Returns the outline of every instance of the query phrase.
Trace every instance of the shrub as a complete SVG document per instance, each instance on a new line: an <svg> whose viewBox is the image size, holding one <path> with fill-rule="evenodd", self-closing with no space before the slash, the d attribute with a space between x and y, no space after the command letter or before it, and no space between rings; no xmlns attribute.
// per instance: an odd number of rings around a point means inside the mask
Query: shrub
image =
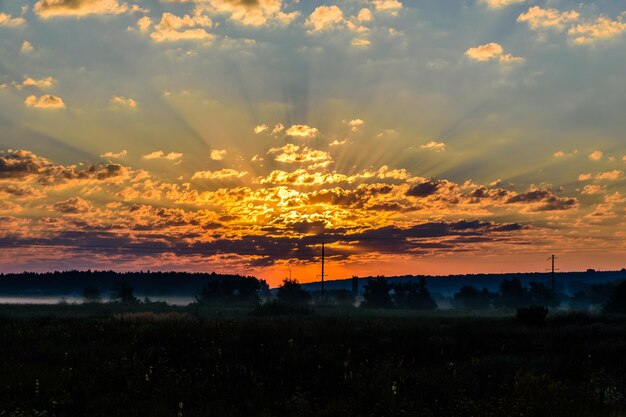
<svg viewBox="0 0 626 417"><path fill-rule="evenodd" d="M251 315L258 316L268 316L291 315L308 315L312 314L312 310L308 307L303 305L298 305L285 303L280 301L273 301L257 306L251 313Z"/></svg>

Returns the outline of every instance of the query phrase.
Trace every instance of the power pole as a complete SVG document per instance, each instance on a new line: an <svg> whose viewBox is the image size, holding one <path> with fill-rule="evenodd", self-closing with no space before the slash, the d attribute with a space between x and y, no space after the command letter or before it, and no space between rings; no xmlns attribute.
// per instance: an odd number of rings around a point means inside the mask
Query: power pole
<svg viewBox="0 0 626 417"><path fill-rule="evenodd" d="M550 255L552 256L547 259L551 261L551 270L550 268L551 274L551 288L554 293L555 289L555 259L558 259L554 256L556 255Z"/></svg>
<svg viewBox="0 0 626 417"><path fill-rule="evenodd" d="M321 275L318 275L318 277L321 277L321 288L322 298L324 297L325 293L324 280L326 275L325 272L325 246L324 242L321 243L322 247L321 266Z"/></svg>

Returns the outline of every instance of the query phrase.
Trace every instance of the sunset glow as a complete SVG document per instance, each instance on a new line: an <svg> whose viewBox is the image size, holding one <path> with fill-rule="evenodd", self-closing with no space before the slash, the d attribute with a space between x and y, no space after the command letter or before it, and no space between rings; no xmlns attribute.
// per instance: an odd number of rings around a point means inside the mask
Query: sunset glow
<svg viewBox="0 0 626 417"><path fill-rule="evenodd" d="M79 269L216 271L259 276L274 286L291 273L303 282L318 280L321 242L326 242L328 280L367 275L439 274L546 270L548 254L558 253L561 270L625 268L626 150L626 9L620 1L602 0L589 4L572 1L476 0L457 2L378 0L321 1L249 0L25 0L0 3L0 271Z"/></svg>

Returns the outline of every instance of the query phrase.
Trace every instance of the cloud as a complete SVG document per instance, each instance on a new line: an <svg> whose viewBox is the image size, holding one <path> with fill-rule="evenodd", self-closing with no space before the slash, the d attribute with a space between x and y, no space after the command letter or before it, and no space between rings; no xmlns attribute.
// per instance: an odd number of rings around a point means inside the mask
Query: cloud
<svg viewBox="0 0 626 417"><path fill-rule="evenodd" d="M603 156L603 152L598 150L597 150L588 155L589 160L596 161L597 161L601 160Z"/></svg>
<svg viewBox="0 0 626 417"><path fill-rule="evenodd" d="M595 180L600 181L604 180L609 181L615 181L621 179L623 175L623 170L613 170L611 171L602 172L594 174L587 173L589 174L582 174L578 176L579 181L584 181Z"/></svg>
<svg viewBox="0 0 626 417"><path fill-rule="evenodd" d="M351 129L352 132L358 132L359 130L365 123L362 119L356 118L358 119L347 120L343 120L343 123L349 125Z"/></svg>
<svg viewBox="0 0 626 417"><path fill-rule="evenodd" d="M518 22L523 23L527 23L532 30L551 29L561 31L565 28L566 25L579 19L580 14L574 10L562 12L556 9L550 8L544 9L539 6L533 6L525 13L520 14L517 19Z"/></svg>
<svg viewBox="0 0 626 417"><path fill-rule="evenodd" d="M23 182L33 178L37 184L44 186L49 186L71 182L90 181L88 180L98 181L127 178L129 174L129 170L121 165L111 163L104 165L98 164L90 165L81 170L75 166L71 166L55 165L46 159L26 150L10 150L5 154L0 156L0 179L17 180Z"/></svg>
<svg viewBox="0 0 626 417"><path fill-rule="evenodd" d="M193 174L192 179L201 179L218 180L237 179L243 177L249 173L245 171L239 171L232 169L223 169L218 171L198 171Z"/></svg>
<svg viewBox="0 0 626 417"><path fill-rule="evenodd" d="M273 129L271 133L273 135L277 135L281 133L285 128L285 126L281 123L277 123Z"/></svg>
<svg viewBox="0 0 626 417"><path fill-rule="evenodd" d="M591 185L591 184L585 186L581 193L583 194L590 195L599 194L603 193L606 188L605 186L601 185Z"/></svg>
<svg viewBox="0 0 626 417"><path fill-rule="evenodd" d="M22 54L26 54L31 53L34 49L32 45L29 41L25 40L24 40L21 46L20 51Z"/></svg>
<svg viewBox="0 0 626 417"><path fill-rule="evenodd" d="M34 6L34 12L42 18L46 19L53 17L81 17L89 15L122 14L135 11L125 3L121 4L116 0L38 0Z"/></svg>
<svg viewBox="0 0 626 417"><path fill-rule="evenodd" d="M359 12L357 16L357 20L361 22L369 22L373 20L373 16L371 10L367 8L362 8Z"/></svg>
<svg viewBox="0 0 626 417"><path fill-rule="evenodd" d="M267 124L263 124L255 126L253 130L255 134L260 134L265 132L268 131L269 127Z"/></svg>
<svg viewBox="0 0 626 417"><path fill-rule="evenodd" d="M182 153L174 152L167 153L167 154L163 151L159 150L142 156L143 159L152 160L157 159L172 160L172 161L181 159L183 155Z"/></svg>
<svg viewBox="0 0 626 417"><path fill-rule="evenodd" d="M536 189L523 193L514 195L506 200L506 204L523 204L528 205L527 210L531 212L554 211L563 211L573 209L578 207L578 201L574 198L564 198L556 196L553 192L543 189Z"/></svg>
<svg viewBox="0 0 626 417"><path fill-rule="evenodd" d="M401 2L397 0L373 0L372 4L373 4L376 11L380 11L389 13L395 16L398 12L403 6Z"/></svg>
<svg viewBox="0 0 626 417"><path fill-rule="evenodd" d="M212 150L210 154L210 157L211 159L216 161L223 160L227 152L226 150Z"/></svg>
<svg viewBox="0 0 626 417"><path fill-rule="evenodd" d="M316 137L319 133L318 129L311 127L307 125L293 125L286 130L286 135L293 137L304 138L311 138Z"/></svg>
<svg viewBox="0 0 626 417"><path fill-rule="evenodd" d="M489 8L496 9L497 9L505 7L516 4L524 3L527 0L480 0L482 4L486 4Z"/></svg>
<svg viewBox="0 0 626 417"><path fill-rule="evenodd" d="M519 63L524 61L524 58L512 56L511 54L504 54L502 45L493 42L487 44L475 47L469 48L465 53L466 56L471 59L480 62L487 62L496 59L503 63Z"/></svg>
<svg viewBox="0 0 626 417"><path fill-rule="evenodd" d="M336 5L328 6L323 5L318 7L314 10L306 21L306 25L310 27L312 32L320 32L330 30L337 29L344 20L343 11Z"/></svg>
<svg viewBox="0 0 626 417"><path fill-rule="evenodd" d="M427 180L409 189L406 193L407 197L408 196L423 198L430 196L436 193L439 189L443 183L439 181Z"/></svg>
<svg viewBox="0 0 626 417"><path fill-rule="evenodd" d="M333 142L329 143L329 146L339 146L344 145L348 142L347 141L346 139L342 140L335 139Z"/></svg>
<svg viewBox="0 0 626 417"><path fill-rule="evenodd" d="M255 181L261 184L287 185L300 186L313 186L327 184L332 184L344 182L350 182L351 179L345 175L336 173L323 173L317 172L311 173L303 169L298 169L292 172L288 172L280 170L274 170L267 176L263 178L259 178Z"/></svg>
<svg viewBox="0 0 626 417"><path fill-rule="evenodd" d="M29 107L37 108L42 109L65 109L65 104L61 98L57 96L51 95L43 95L38 98L34 95L29 95L26 99L24 103Z"/></svg>
<svg viewBox="0 0 626 417"><path fill-rule="evenodd" d="M15 27L23 25L27 21L23 18L19 17L12 17L12 15L5 13L0 13L0 27Z"/></svg>
<svg viewBox="0 0 626 417"><path fill-rule="evenodd" d="M116 107L121 108L123 108L131 110L136 110L138 105L136 101L137 100L135 100L131 98L127 98L120 96L113 96L110 101L110 103Z"/></svg>
<svg viewBox="0 0 626 417"><path fill-rule="evenodd" d="M274 160L278 162L289 163L310 163L319 166L326 166L332 162L332 158L329 153L323 151L311 149L307 147L302 147L292 144L287 144L281 147L272 148L266 153L275 155Z"/></svg>
<svg viewBox="0 0 626 417"><path fill-rule="evenodd" d="M434 151L437 152L445 151L445 150L447 146L446 144L442 142L430 141L430 142L420 145L421 149Z"/></svg>
<svg viewBox="0 0 626 417"><path fill-rule="evenodd" d="M285 3L281 0L196 0L197 3L202 3L197 10L205 10L210 13L228 15L230 20L243 25L259 27L271 24L287 25L294 21L300 14L298 11L290 12L285 11Z"/></svg>
<svg viewBox="0 0 626 417"><path fill-rule="evenodd" d="M626 24L620 18L617 20L612 20L606 17L597 17L594 23L585 23L573 26L569 29L568 34L573 43L582 45L586 44L590 44L601 41L605 41L617 37L626 32Z"/></svg>
<svg viewBox="0 0 626 417"><path fill-rule="evenodd" d="M26 77L21 84L17 85L17 88L20 89L24 87L33 87L41 89L46 89L51 88L55 85L56 81L53 77L49 77L37 80L30 77Z"/></svg>
<svg viewBox="0 0 626 417"><path fill-rule="evenodd" d="M168 12L164 12L159 23L154 27L154 31L150 35L153 40L158 43L165 42L192 41L203 41L208 42L214 39L215 35L207 32L205 28L211 28L213 24L212 20L208 16L197 13L192 16L186 15L180 17ZM140 29L143 33L149 29L142 30L140 25ZM147 21L142 23L147 26Z"/></svg>
<svg viewBox="0 0 626 417"><path fill-rule="evenodd" d="M364 48L368 47L372 44L371 43L368 39L362 38L355 38L351 41L351 45L355 47Z"/></svg>
<svg viewBox="0 0 626 417"><path fill-rule="evenodd" d="M80 214L88 212L92 210L92 206L85 200L80 197L74 197L55 203L53 206L55 210L61 213L70 214Z"/></svg>
<svg viewBox="0 0 626 417"><path fill-rule="evenodd" d="M153 23L152 19L148 16L144 16L137 20L137 28L138 26L140 32L145 33L147 33L150 29Z"/></svg>
<svg viewBox="0 0 626 417"><path fill-rule="evenodd" d="M128 154L127 150L121 150L123 151L115 152L106 152L100 155L101 158L118 159L125 158Z"/></svg>

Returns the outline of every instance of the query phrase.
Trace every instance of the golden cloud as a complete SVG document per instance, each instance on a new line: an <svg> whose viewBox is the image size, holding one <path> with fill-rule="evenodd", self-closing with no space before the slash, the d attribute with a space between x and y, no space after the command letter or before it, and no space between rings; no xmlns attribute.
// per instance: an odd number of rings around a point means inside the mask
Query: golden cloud
<svg viewBox="0 0 626 417"><path fill-rule="evenodd" d="M73 17L80 17L89 15L118 14L128 13L134 11L125 3L121 4L116 0L38 0L34 6L34 12L41 17L45 19L53 17L60 17L64 16Z"/></svg>
<svg viewBox="0 0 626 417"><path fill-rule="evenodd" d="M343 11L337 6L327 6L323 5L318 7L314 10L306 21L306 25L310 27L312 32L320 32L335 29L344 21Z"/></svg>
<svg viewBox="0 0 626 417"><path fill-rule="evenodd" d="M34 49L32 45L29 41L25 40L24 40L20 49L20 51L22 54L26 54L31 53Z"/></svg>
<svg viewBox="0 0 626 417"><path fill-rule="evenodd" d="M121 150L123 151L115 152L111 152L111 151L101 154L100 157L105 158L114 159L118 159L125 158L128 154L127 150Z"/></svg>
<svg viewBox="0 0 626 417"><path fill-rule="evenodd" d="M275 155L274 160L278 162L289 163L312 163L318 166L326 166L332 162L332 158L330 154L324 151L309 149L311 148L305 147L301 148L300 146L292 144L287 144L281 147L272 148L266 153Z"/></svg>
<svg viewBox="0 0 626 417"><path fill-rule="evenodd" d="M210 154L210 158L213 160L220 161L218 160L223 160L227 152L226 150L212 150Z"/></svg>
<svg viewBox="0 0 626 417"><path fill-rule="evenodd" d="M590 44L595 42L608 40L616 37L626 32L626 24L621 19L617 20L612 20L606 17L597 17L595 22L576 25L570 28L567 35L571 38L573 43L578 44Z"/></svg>
<svg viewBox="0 0 626 417"><path fill-rule="evenodd" d="M286 130L286 135L293 137L304 138L311 138L316 137L319 133L318 129L311 127L307 125L293 125Z"/></svg>
<svg viewBox="0 0 626 417"><path fill-rule="evenodd" d="M34 87L42 89L52 88L56 82L56 81L53 77L49 77L41 79L34 79L30 77L25 77L22 83L17 86L19 90L24 87Z"/></svg>
<svg viewBox="0 0 626 417"><path fill-rule="evenodd" d="M31 95L26 98L24 103L29 107L37 108L42 109L63 109L66 107L64 102L60 97L52 95L43 95L37 98L35 95Z"/></svg>
<svg viewBox="0 0 626 417"><path fill-rule="evenodd" d="M186 15L180 17L168 12L162 14L160 22L156 26L150 36L156 43L167 42L190 41L203 41L208 42L214 39L215 35L207 32L204 28L210 28L213 24L212 20L207 16L197 13L192 16ZM141 31L145 32L149 29L148 21L138 22Z"/></svg>
<svg viewBox="0 0 626 417"><path fill-rule="evenodd" d="M152 160L157 159L161 159L170 160L172 161L181 159L183 155L182 153L174 152L167 153L167 154L163 151L159 150L142 156L143 159Z"/></svg>
<svg viewBox="0 0 626 417"><path fill-rule="evenodd" d="M429 150L437 152L440 152L445 150L447 145L446 144L442 142L430 141L430 142L420 145L421 149Z"/></svg>
<svg viewBox="0 0 626 417"><path fill-rule="evenodd" d="M562 12L556 9L550 8L544 9L539 6L533 6L525 13L520 14L517 19L518 22L524 22L528 24L530 28L534 30L549 29L560 31L564 29L565 25L577 20L579 19L580 14L574 10Z"/></svg>
<svg viewBox="0 0 626 417"><path fill-rule="evenodd" d="M373 16L371 10L367 8L362 8L359 12L357 16L357 20L361 22L369 22L373 20Z"/></svg>
<svg viewBox="0 0 626 417"><path fill-rule="evenodd" d="M396 16L398 12L403 6L401 2L397 0L373 0L373 4L376 10L385 12L389 13Z"/></svg>
<svg viewBox="0 0 626 417"><path fill-rule="evenodd" d="M245 176L249 173L245 171L239 171L232 169L224 169L217 171L198 171L193 174L192 179L203 179L216 180L237 179Z"/></svg>
<svg viewBox="0 0 626 417"><path fill-rule="evenodd" d="M12 15L5 13L0 13L0 26L9 27L15 27L23 25L26 22L24 18L18 17L12 17Z"/></svg>
<svg viewBox="0 0 626 417"><path fill-rule="evenodd" d="M526 0L481 0L481 3L486 4L489 8L496 9L502 8L508 6L516 4L524 3Z"/></svg>
<svg viewBox="0 0 626 417"><path fill-rule="evenodd" d="M284 12L285 3L281 0L194 0L198 5L197 10L207 11L210 13L228 15L231 20L243 25L259 27L274 23L281 25L287 25L294 21L300 14L298 11L290 12Z"/></svg>
<svg viewBox="0 0 626 417"><path fill-rule="evenodd" d="M502 63L519 63L524 61L524 58L512 56L511 54L503 54L503 47L497 43L493 42L487 44L470 48L464 53L467 57L473 60L481 62L485 62L497 59Z"/></svg>
<svg viewBox="0 0 626 417"><path fill-rule="evenodd" d="M138 105L136 100L133 99L120 96L113 96L110 101L111 104L117 107L125 108L131 110L136 110Z"/></svg>

